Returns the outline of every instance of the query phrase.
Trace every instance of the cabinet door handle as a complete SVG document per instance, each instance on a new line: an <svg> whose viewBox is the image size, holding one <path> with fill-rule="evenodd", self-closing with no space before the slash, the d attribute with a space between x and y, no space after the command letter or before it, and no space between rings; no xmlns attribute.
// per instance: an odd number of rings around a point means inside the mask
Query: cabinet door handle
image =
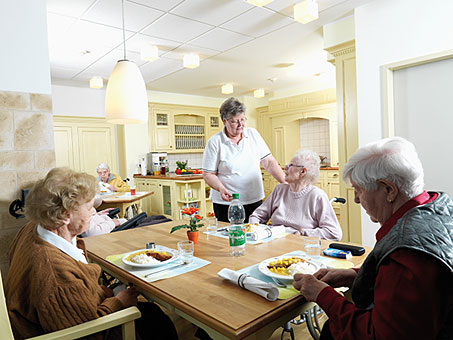
<svg viewBox="0 0 453 340"><path fill-rule="evenodd" d="M333 177L338 177L340 175L338 174L333 174Z"/></svg>

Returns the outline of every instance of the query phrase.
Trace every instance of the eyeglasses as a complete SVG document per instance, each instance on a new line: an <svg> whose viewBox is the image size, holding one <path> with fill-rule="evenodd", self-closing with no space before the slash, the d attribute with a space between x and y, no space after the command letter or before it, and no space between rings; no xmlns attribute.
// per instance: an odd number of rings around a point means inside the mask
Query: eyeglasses
<svg viewBox="0 0 453 340"><path fill-rule="evenodd" d="M289 169L291 167L298 167L303 169L305 167L302 165L298 165L290 163L289 165L288 163L285 167L285 169Z"/></svg>
<svg viewBox="0 0 453 340"><path fill-rule="evenodd" d="M228 120L230 124L234 126L245 125L245 124L247 120L247 118L241 118L243 119L235 120Z"/></svg>

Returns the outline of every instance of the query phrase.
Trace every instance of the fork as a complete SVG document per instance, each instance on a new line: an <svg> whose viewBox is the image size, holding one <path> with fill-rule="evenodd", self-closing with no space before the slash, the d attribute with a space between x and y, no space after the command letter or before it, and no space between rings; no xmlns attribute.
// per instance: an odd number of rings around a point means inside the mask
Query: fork
<svg viewBox="0 0 453 340"><path fill-rule="evenodd" d="M274 278L272 277L273 282L279 287L283 288L287 288L287 285L283 283L279 280L276 278Z"/></svg>

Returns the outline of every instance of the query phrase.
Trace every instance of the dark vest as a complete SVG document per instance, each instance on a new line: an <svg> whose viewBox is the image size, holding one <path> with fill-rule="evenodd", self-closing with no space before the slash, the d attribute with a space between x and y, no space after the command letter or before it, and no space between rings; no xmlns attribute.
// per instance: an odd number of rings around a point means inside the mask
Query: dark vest
<svg viewBox="0 0 453 340"><path fill-rule="evenodd" d="M452 273L451 280L453 285L453 202L447 194L439 193L438 198L427 204L416 207L408 211L376 245L361 267L352 287L352 297L356 307L364 309L372 309L374 305L374 287L379 267L384 260L394 251L401 248L412 249L426 253L445 265L445 269ZM449 320L439 335L438 339L453 339L453 310L447 318Z"/></svg>

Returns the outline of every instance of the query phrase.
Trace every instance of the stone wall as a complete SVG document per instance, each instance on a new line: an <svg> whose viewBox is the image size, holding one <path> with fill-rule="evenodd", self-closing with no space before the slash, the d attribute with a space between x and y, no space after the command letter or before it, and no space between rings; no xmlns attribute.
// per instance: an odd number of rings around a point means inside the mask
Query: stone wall
<svg viewBox="0 0 453 340"><path fill-rule="evenodd" d="M18 230L27 222L25 218L16 219L9 214L9 206L13 200L20 198L21 189L30 188L33 182L45 176L48 171L55 166L55 156L53 127L52 104L51 95L0 91L0 230L0 268L5 279L7 273L9 249Z"/></svg>

